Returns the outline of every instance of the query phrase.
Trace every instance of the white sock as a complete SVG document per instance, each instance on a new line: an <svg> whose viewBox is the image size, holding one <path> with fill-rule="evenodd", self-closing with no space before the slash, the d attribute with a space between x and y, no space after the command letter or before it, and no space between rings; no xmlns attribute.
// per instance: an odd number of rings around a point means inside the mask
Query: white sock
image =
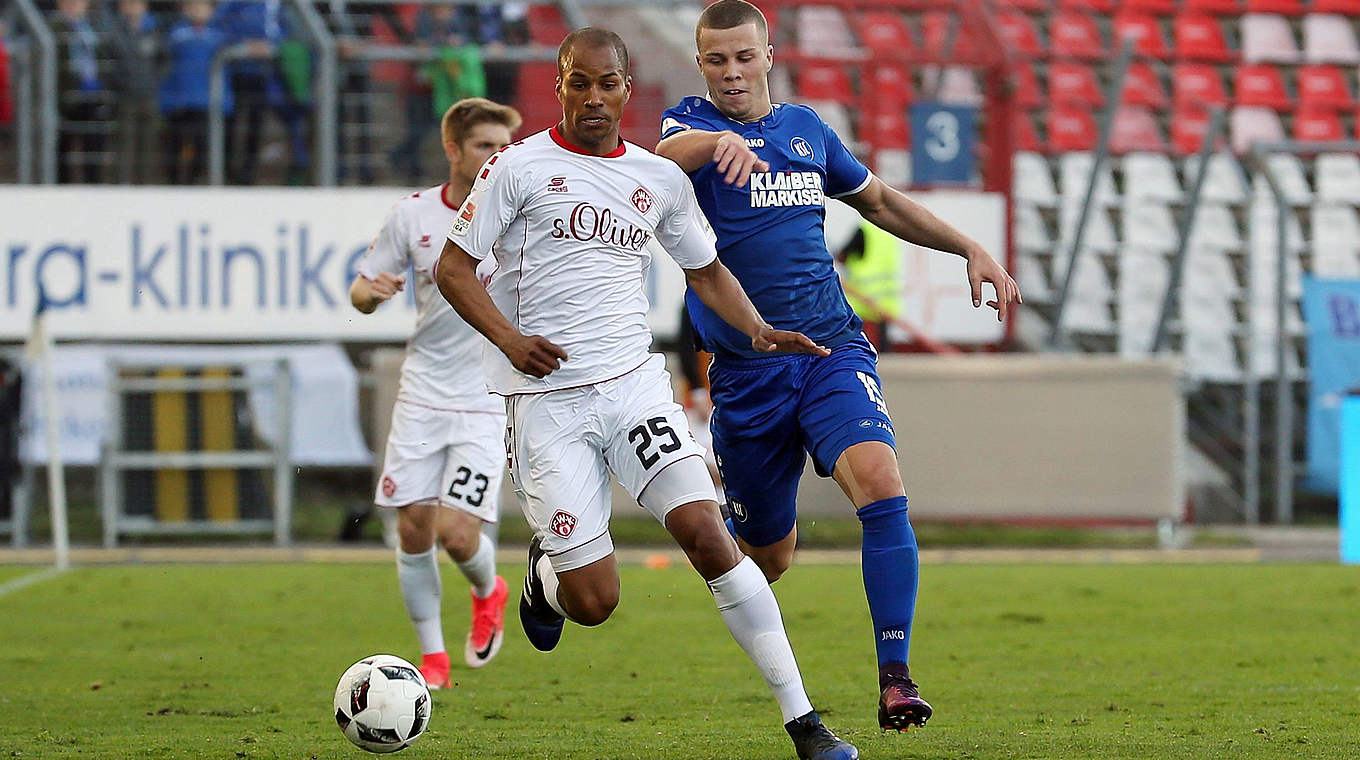
<svg viewBox="0 0 1360 760"><path fill-rule="evenodd" d="M423 655L445 651L441 617L441 606L442 584L435 547L424 552L412 555L397 548L397 564L399 584L408 614L415 628Z"/></svg>
<svg viewBox="0 0 1360 760"><path fill-rule="evenodd" d="M764 677L779 705L785 723L806 714L813 709L802 682L799 670L782 622L782 616L776 600L763 574L750 557L744 557L740 563L723 575L709 583L719 610L732 635Z"/></svg>
<svg viewBox="0 0 1360 760"><path fill-rule="evenodd" d="M544 554L540 559L537 566L540 578L543 586L546 599L551 608L559 614L569 619L570 617L563 608L558 598L559 582L548 556Z"/></svg>
<svg viewBox="0 0 1360 760"><path fill-rule="evenodd" d="M471 558L463 562L455 561L458 567L471 585L473 594L480 598L485 598L491 595L495 587L495 551L493 543L485 536L479 533L479 543L478 548Z"/></svg>

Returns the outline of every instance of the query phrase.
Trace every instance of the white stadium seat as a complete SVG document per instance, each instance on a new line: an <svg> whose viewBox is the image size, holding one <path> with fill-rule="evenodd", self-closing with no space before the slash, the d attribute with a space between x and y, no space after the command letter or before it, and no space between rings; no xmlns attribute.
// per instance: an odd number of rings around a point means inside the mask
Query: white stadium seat
<svg viewBox="0 0 1360 760"><path fill-rule="evenodd" d="M1345 278L1360 278L1360 217L1353 206L1319 204L1312 208L1312 236L1313 273L1320 277Z"/></svg>
<svg viewBox="0 0 1360 760"><path fill-rule="evenodd" d="M1254 144L1260 142L1277 142L1285 139L1285 132L1279 116L1273 109L1260 106L1237 106L1232 109L1229 116L1230 143L1234 151L1241 153L1249 151Z"/></svg>
<svg viewBox="0 0 1360 760"><path fill-rule="evenodd" d="M1183 195L1174 167L1169 156L1159 153L1131 153L1123 158L1124 185L1126 198L1147 198L1168 201L1179 201Z"/></svg>
<svg viewBox="0 0 1360 760"><path fill-rule="evenodd" d="M1355 204L1360 204L1360 156L1353 154L1322 154L1317 157L1315 167L1318 199L1324 201L1337 201Z"/></svg>
<svg viewBox="0 0 1360 760"><path fill-rule="evenodd" d="M1175 215L1170 207L1164 203L1148 199L1133 201L1126 200L1122 216L1122 245L1160 254L1173 253L1178 243L1178 229Z"/></svg>
<svg viewBox="0 0 1360 760"><path fill-rule="evenodd" d="M1048 207L1057 206L1058 196L1046 159L1041 154L1030 152L1016 152L1013 161L1013 191L1016 199Z"/></svg>
<svg viewBox="0 0 1360 760"><path fill-rule="evenodd" d="M1304 46L1304 56L1307 61L1315 63L1329 63L1352 64L1360 63L1360 48L1348 19L1338 14L1328 14L1316 13L1305 16L1303 20Z"/></svg>
<svg viewBox="0 0 1360 760"><path fill-rule="evenodd" d="M1040 211L1036 206L1030 204L1018 203L1014 205L1016 245L1019 250L1029 252L1037 252L1045 254L1052 254L1053 242L1048 233Z"/></svg>
<svg viewBox="0 0 1360 760"><path fill-rule="evenodd" d="M1232 155L1225 153L1215 153L1210 155L1201 195L1201 199L1233 204L1245 201L1247 197L1247 191L1245 177L1239 164ZM1199 162L1199 155L1191 155L1185 160L1184 171L1187 186L1192 186Z"/></svg>
<svg viewBox="0 0 1360 760"><path fill-rule="evenodd" d="M1276 14L1245 14L1241 20L1241 39L1243 60L1247 62L1297 63L1300 57L1293 33L1286 18Z"/></svg>
<svg viewBox="0 0 1360 760"><path fill-rule="evenodd" d="M1081 243L1083 247L1106 253L1116 250L1119 242L1106 208L1094 204L1088 212L1088 216ZM1080 205L1074 202L1061 207L1059 217L1059 236L1064 252L1071 247L1080 210Z"/></svg>
<svg viewBox="0 0 1360 760"><path fill-rule="evenodd" d="M1267 161L1287 201L1296 205L1305 205L1311 202L1313 194L1307 180L1303 165L1298 156L1284 153L1272 153L1267 157ZM1273 194L1263 172L1256 171L1253 177L1254 196L1258 199L1265 198L1274 199Z"/></svg>
<svg viewBox="0 0 1360 760"><path fill-rule="evenodd" d="M1190 249L1210 248L1226 251L1240 251L1244 247L1238 224L1230 208L1222 203L1204 202L1197 208L1190 234Z"/></svg>
<svg viewBox="0 0 1360 760"><path fill-rule="evenodd" d="M1043 261L1032 254L1020 253L1016 258L1017 267L1015 278L1027 302L1048 303L1053 300L1053 290Z"/></svg>
<svg viewBox="0 0 1360 760"><path fill-rule="evenodd" d="M1225 329L1186 330L1182 340L1182 349L1185 359L1187 370L1192 376L1206 380L1222 382L1234 382L1240 379L1241 375L1231 334Z"/></svg>
<svg viewBox="0 0 1360 760"><path fill-rule="evenodd" d="M1092 167L1094 163L1094 154L1086 152L1072 152L1063 154L1059 160L1059 185L1064 203L1078 204L1082 201L1087 188ZM1098 205L1112 206L1118 203L1119 195L1116 189L1110 163L1106 161L1098 177L1096 185L1094 203Z"/></svg>
<svg viewBox="0 0 1360 760"><path fill-rule="evenodd" d="M1167 264L1158 252L1134 248L1121 249L1118 289L1118 320L1119 350L1122 357L1131 358L1146 356L1150 350L1162 299L1169 280Z"/></svg>

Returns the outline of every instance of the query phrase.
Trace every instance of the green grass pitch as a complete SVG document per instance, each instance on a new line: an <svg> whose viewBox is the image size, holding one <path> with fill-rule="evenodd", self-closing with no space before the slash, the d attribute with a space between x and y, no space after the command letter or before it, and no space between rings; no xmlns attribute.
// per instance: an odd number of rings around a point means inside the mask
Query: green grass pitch
<svg viewBox="0 0 1360 760"><path fill-rule="evenodd" d="M857 566L796 566L776 587L810 693L832 727L860 747L863 758L1097 758L1360 758L1360 570L1302 565L1186 566L925 566L913 646L913 670L937 712L929 727L898 736L876 731L873 650ZM368 653L417 656L390 565L116 566L78 569L0 598L0 758L363 758L341 735L330 714L331 694L342 669ZM597 630L569 626L556 653L532 652L519 629L512 598L505 645L497 660L481 671L457 670L458 688L436 693L431 728L402 758L683 759L791 759L792 751L764 685L726 632L705 588L687 568L623 568L623 603L613 619ZM467 588L453 567L445 565L445 631L456 662L466 628ZM504 569L514 589L520 568Z"/></svg>

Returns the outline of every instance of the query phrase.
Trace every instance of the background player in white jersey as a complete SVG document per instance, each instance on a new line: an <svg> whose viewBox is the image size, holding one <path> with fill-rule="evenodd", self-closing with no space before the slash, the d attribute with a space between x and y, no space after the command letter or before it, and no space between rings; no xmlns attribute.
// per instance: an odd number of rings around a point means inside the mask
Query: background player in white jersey
<svg viewBox="0 0 1360 760"><path fill-rule="evenodd" d="M708 584L728 628L771 686L800 759L853 760L859 753L822 724L807 697L776 601L760 569L740 552L722 522L700 448L684 431L685 415L674 399L662 356L650 353L644 280L653 236L685 270L688 284L759 351L781 350L822 355L826 351L799 333L771 329L715 254L713 237L686 177L673 163L619 139L618 124L631 90L626 47L614 33L589 27L569 34L559 49L557 95L563 106L563 122L506 148L488 161L452 228L435 277L441 291L464 318L495 344L486 356L490 389L507 397L509 469L528 521L535 530L519 615L532 644L544 652L557 646L566 616L585 626L603 623L619 603L619 579L609 528L611 470L642 506L664 524ZM489 287L483 290L475 274L480 261L490 257L498 264Z"/></svg>
<svg viewBox="0 0 1360 760"><path fill-rule="evenodd" d="M487 392L480 361L485 339L460 319L438 293L431 276L445 236L485 160L508 143L522 120L515 110L479 97L455 102L442 117L441 132L449 167L449 182L400 200L361 262L350 293L354 308L367 314L404 289L407 268L414 268L418 314L415 332L408 343L381 476L374 501L380 506L397 508L399 543L397 558L399 585L422 649L421 671L432 688L448 687L450 676L441 623L441 582L435 542L436 536L471 584L473 618L465 646L465 662L474 669L485 665L499 650L503 637L503 617L508 594L505 581L495 573L494 544L480 532L484 523L496 521L503 466L504 407L501 400Z"/></svg>

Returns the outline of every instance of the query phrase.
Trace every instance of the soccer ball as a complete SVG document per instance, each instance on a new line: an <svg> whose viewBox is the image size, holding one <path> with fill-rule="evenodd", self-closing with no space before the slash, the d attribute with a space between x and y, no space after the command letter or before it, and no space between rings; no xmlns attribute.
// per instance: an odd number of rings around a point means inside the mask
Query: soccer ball
<svg viewBox="0 0 1360 760"><path fill-rule="evenodd" d="M430 712L431 697L425 680L417 668L401 658L391 655L379 654L365 658L347 669L341 677L334 696L335 718L345 736L358 747L374 753L389 753L403 749L415 741L427 729Z"/></svg>

